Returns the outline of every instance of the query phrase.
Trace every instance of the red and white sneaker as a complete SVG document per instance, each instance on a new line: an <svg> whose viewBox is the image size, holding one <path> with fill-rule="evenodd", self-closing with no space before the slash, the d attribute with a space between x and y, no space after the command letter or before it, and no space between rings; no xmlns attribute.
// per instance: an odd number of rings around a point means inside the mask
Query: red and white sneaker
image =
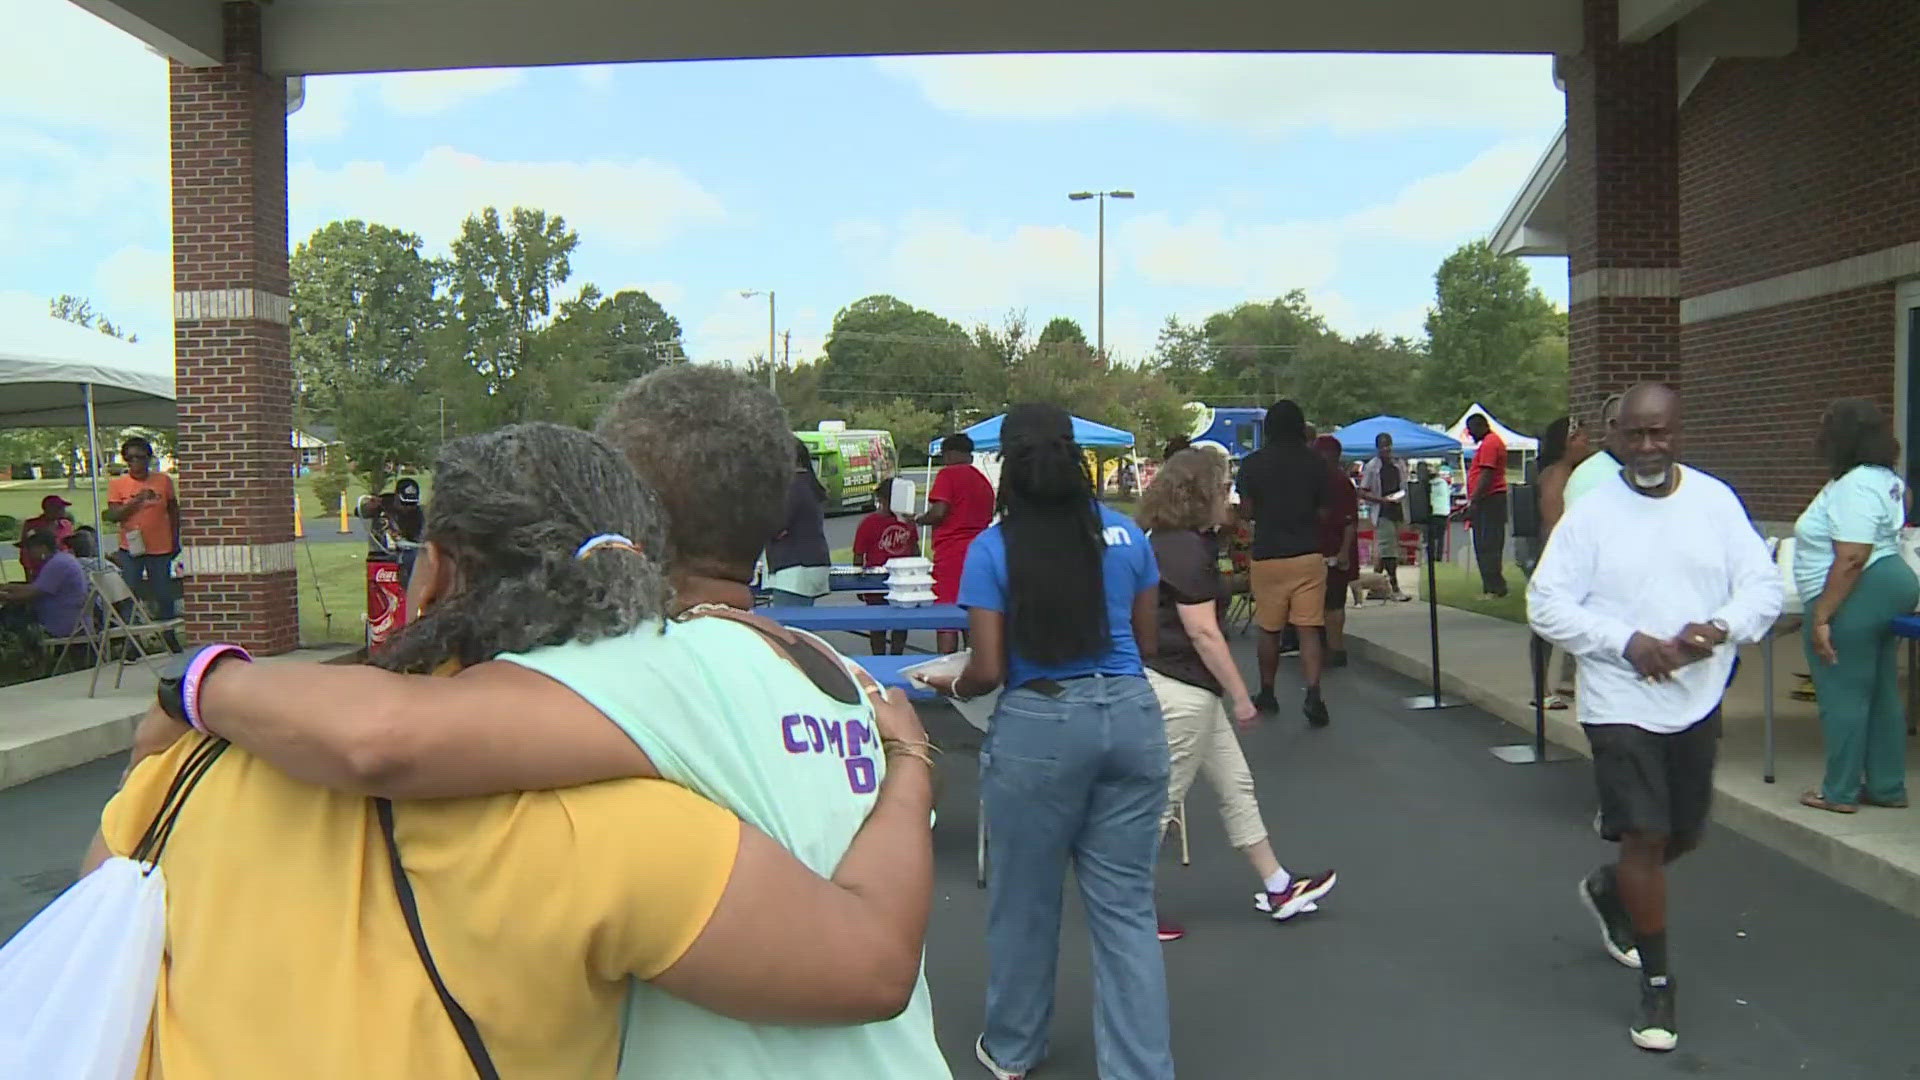
<svg viewBox="0 0 1920 1080"><path fill-rule="evenodd" d="M1264 892L1255 896L1256 910L1269 915L1274 921L1285 921L1303 913L1317 911L1317 901L1331 891L1337 882L1337 875L1332 869L1309 877L1295 876L1285 890L1278 892Z"/></svg>
<svg viewBox="0 0 1920 1080"><path fill-rule="evenodd" d="M984 1034L976 1039L976 1059L998 1080L1025 1080L1027 1073L1007 1071L992 1059L984 1048Z"/></svg>
<svg viewBox="0 0 1920 1080"><path fill-rule="evenodd" d="M1157 938L1162 943L1177 941L1185 937L1187 933L1182 926L1176 922L1161 917L1158 921Z"/></svg>

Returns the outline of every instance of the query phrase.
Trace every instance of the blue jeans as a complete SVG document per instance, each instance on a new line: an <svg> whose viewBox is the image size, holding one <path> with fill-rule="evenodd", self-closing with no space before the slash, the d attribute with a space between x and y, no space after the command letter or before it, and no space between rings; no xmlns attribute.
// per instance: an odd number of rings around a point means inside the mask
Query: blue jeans
<svg viewBox="0 0 1920 1080"><path fill-rule="evenodd" d="M813 597L778 589L768 589L769 606L776 607L808 607L815 606L815 598Z"/></svg>
<svg viewBox="0 0 1920 1080"><path fill-rule="evenodd" d="M987 929L988 981L983 1047L998 1064L1014 1073L1033 1069L1046 1055L1054 995L1065 872L1070 859L1085 909L1093 962L1097 1067L1101 1080L1170 1080L1174 1075L1164 961L1156 933L1154 871L1170 768L1164 721L1156 698L1145 678L1100 676L1063 683L1060 698L1021 688L1003 693L981 756L982 801L991 843Z"/></svg>
<svg viewBox="0 0 1920 1080"><path fill-rule="evenodd" d="M153 618L161 620L175 617L175 582L171 577L171 566L176 557L173 553L161 555L133 555L122 548L117 554L116 561L129 588L138 596Z"/></svg>

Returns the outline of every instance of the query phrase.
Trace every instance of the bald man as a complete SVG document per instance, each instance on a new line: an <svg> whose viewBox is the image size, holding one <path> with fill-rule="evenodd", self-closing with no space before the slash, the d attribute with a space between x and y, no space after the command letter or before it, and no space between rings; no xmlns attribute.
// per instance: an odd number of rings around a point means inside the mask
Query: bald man
<svg viewBox="0 0 1920 1080"><path fill-rule="evenodd" d="M1721 702L1735 662L1735 645L1760 641L1780 613L1781 579L1737 495L1722 481L1678 462L1682 432L1681 400L1669 386L1645 383L1624 394L1611 441L1617 470L1563 515L1528 586L1529 620L1536 634L1576 656L1580 674L1580 720L1591 744L1604 838L1619 843L1617 862L1596 869L1580 883L1578 897L1600 924L1604 948L1622 965L1640 970L1640 1006L1629 1029L1633 1043L1646 1050L1669 1051L1677 1045L1674 988L1667 951L1665 866L1698 845L1710 809Z"/></svg>

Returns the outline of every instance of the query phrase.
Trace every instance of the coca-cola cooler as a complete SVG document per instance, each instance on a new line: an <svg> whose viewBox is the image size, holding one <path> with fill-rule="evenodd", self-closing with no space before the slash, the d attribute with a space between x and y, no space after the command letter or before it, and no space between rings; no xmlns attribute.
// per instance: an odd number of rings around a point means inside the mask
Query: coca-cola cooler
<svg viewBox="0 0 1920 1080"><path fill-rule="evenodd" d="M389 556L370 554L367 560L366 643L369 650L377 648L396 634L408 621L405 585L399 561Z"/></svg>

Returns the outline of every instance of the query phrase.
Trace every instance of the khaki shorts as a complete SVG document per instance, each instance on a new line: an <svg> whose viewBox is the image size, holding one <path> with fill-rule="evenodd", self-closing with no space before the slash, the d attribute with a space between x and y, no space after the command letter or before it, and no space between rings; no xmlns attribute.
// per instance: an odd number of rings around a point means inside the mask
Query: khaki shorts
<svg viewBox="0 0 1920 1080"><path fill-rule="evenodd" d="M1278 632L1288 625L1299 627L1320 627L1325 621L1326 564L1323 556L1316 553L1289 558L1256 560L1251 564L1251 580L1256 624L1266 632Z"/></svg>

